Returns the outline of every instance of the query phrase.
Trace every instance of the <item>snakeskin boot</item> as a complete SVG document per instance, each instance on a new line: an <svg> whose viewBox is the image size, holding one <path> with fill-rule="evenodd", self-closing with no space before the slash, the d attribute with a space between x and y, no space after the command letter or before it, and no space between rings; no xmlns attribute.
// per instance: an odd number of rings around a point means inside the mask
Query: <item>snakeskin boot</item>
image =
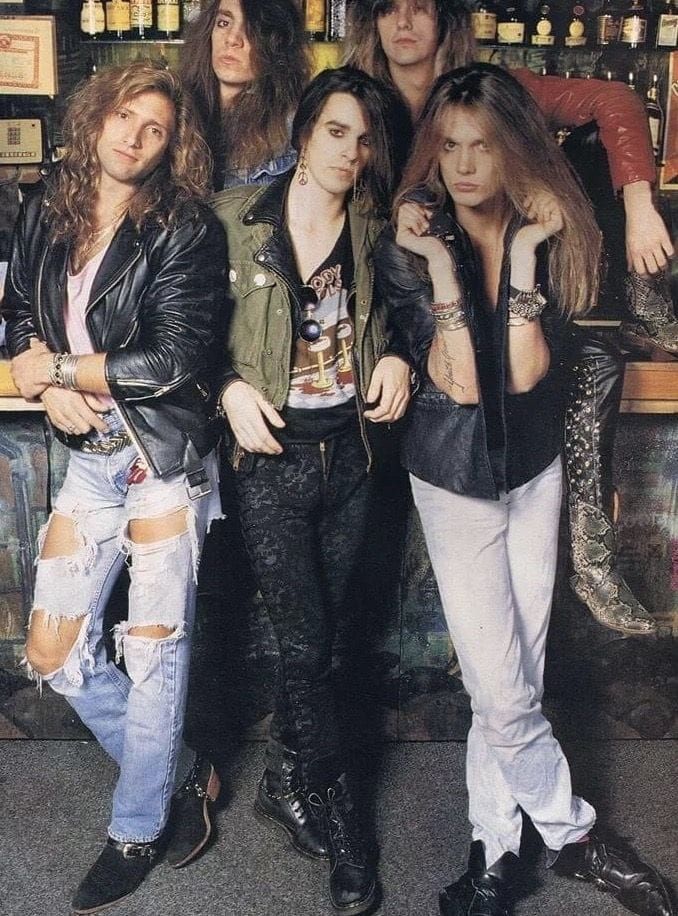
<svg viewBox="0 0 678 916"><path fill-rule="evenodd" d="M650 353L653 358L665 359L678 357L678 321L675 314L666 270L650 275L641 275L632 270L627 276L625 281L628 308L634 319L623 321L620 327L620 336L623 343L633 349Z"/></svg>
<svg viewBox="0 0 678 916"><path fill-rule="evenodd" d="M570 581L577 596L589 609L594 618L602 625L629 635L642 635L656 633L656 623L648 612L634 596L617 568L616 538L612 522L613 487L611 481L612 453L623 377L620 358L594 337L586 337L579 349L573 370L574 382L570 392L566 415L565 449L572 564L574 573Z"/></svg>

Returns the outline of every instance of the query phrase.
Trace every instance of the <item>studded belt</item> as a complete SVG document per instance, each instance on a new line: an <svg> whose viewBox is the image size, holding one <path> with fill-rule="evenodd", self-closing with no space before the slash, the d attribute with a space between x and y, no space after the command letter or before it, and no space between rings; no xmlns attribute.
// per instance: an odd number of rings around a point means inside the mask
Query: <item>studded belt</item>
<svg viewBox="0 0 678 916"><path fill-rule="evenodd" d="M75 446L78 450L89 454L112 455L122 450L133 443L127 431L120 431L96 440L84 439Z"/></svg>

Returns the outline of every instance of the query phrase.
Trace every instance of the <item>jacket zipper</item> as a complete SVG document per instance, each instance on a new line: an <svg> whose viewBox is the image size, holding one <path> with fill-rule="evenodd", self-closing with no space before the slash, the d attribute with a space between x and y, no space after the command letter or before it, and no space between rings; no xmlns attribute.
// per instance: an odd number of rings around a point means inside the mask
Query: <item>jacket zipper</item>
<svg viewBox="0 0 678 916"><path fill-rule="evenodd" d="M43 341L47 341L42 312L42 300L41 293L43 272L49 248L46 246L43 252L40 264L37 281L37 298L38 302L37 313L38 319Z"/></svg>
<svg viewBox="0 0 678 916"><path fill-rule="evenodd" d="M120 280L140 258L142 253L139 247L136 252L111 280L107 286L99 293L95 299L88 303L85 313L86 318L94 306L105 297L108 293Z"/></svg>
<svg viewBox="0 0 678 916"><path fill-rule="evenodd" d="M175 382L166 385L156 390L153 397L160 397L178 388L191 378L190 374L185 374L179 377ZM151 388L155 384L144 379L129 378L116 380L116 384L120 386L138 385Z"/></svg>
<svg viewBox="0 0 678 916"><path fill-rule="evenodd" d="M157 469L151 459L149 454L142 444L127 416L124 408L120 403L116 402L116 406L126 431L133 443L135 447L150 469L157 473Z"/></svg>

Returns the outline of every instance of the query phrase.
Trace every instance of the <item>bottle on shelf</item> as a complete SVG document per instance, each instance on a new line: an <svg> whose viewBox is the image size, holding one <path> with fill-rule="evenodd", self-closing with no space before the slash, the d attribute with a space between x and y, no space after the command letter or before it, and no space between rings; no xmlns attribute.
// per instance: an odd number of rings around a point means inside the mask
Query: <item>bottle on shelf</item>
<svg viewBox="0 0 678 916"><path fill-rule="evenodd" d="M498 14L497 21L497 43L507 45L519 45L524 43L525 37L525 18L521 8L518 6L518 0L508 0L507 5L503 7Z"/></svg>
<svg viewBox="0 0 678 916"><path fill-rule="evenodd" d="M182 0L181 5L181 15L182 29L197 19L201 11L201 5L200 0Z"/></svg>
<svg viewBox="0 0 678 916"><path fill-rule="evenodd" d="M636 90L636 74L632 69L628 74L626 83L629 88L634 91Z"/></svg>
<svg viewBox="0 0 678 916"><path fill-rule="evenodd" d="M304 27L308 39L312 41L325 41L327 33L327 5L326 0L304 0L303 6L304 18Z"/></svg>
<svg viewBox="0 0 678 916"><path fill-rule="evenodd" d="M535 46L550 47L554 46L555 42L555 29L550 7L548 3L544 3L539 6L537 17L534 23L530 43Z"/></svg>
<svg viewBox="0 0 678 916"><path fill-rule="evenodd" d="M583 47L587 44L586 11L585 7L579 0L575 0L570 9L570 13L566 21L564 41L565 47Z"/></svg>
<svg viewBox="0 0 678 916"><path fill-rule="evenodd" d="M648 15L645 0L630 0L629 4L624 10L619 41L628 48L633 49L644 47L647 39L648 25Z"/></svg>
<svg viewBox="0 0 678 916"><path fill-rule="evenodd" d="M131 38L135 40L144 40L152 37L153 21L153 4L152 0L130 0L131 28Z"/></svg>
<svg viewBox="0 0 678 916"><path fill-rule="evenodd" d="M673 0L665 0L663 7L661 7L656 21L655 46L658 48L675 49L678 44L678 8Z"/></svg>
<svg viewBox="0 0 678 916"><path fill-rule="evenodd" d="M119 40L129 39L131 36L131 25L130 0L107 0L105 6L106 28L108 37Z"/></svg>
<svg viewBox="0 0 678 916"><path fill-rule="evenodd" d="M596 42L598 46L605 46L613 44L619 41L621 28L621 15L615 3L615 0L606 0L596 20Z"/></svg>
<svg viewBox="0 0 678 916"><path fill-rule="evenodd" d="M652 82L647 91L646 95L645 108L648 121L655 160L659 163L661 159L661 154L664 120L664 113L659 102L658 81L658 75L653 73Z"/></svg>
<svg viewBox="0 0 678 916"><path fill-rule="evenodd" d="M102 0L83 0L81 7L80 27L83 34L87 40L95 40L103 37L106 30L106 25L104 9Z"/></svg>
<svg viewBox="0 0 678 916"><path fill-rule="evenodd" d="M497 11L492 0L478 0L471 14L472 27L477 44L491 44L495 43L497 35Z"/></svg>
<svg viewBox="0 0 678 916"><path fill-rule="evenodd" d="M327 37L329 41L341 41L345 39L346 33L346 12L347 0L330 0L329 11L327 18Z"/></svg>
<svg viewBox="0 0 678 916"><path fill-rule="evenodd" d="M166 40L171 40L178 37L180 29L180 0L155 0L156 6L156 37Z"/></svg>

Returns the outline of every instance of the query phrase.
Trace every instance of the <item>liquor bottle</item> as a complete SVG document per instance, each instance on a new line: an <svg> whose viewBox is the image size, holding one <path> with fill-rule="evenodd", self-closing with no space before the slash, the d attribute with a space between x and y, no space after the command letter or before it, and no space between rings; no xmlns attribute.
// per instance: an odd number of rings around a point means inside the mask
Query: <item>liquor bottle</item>
<svg viewBox="0 0 678 916"><path fill-rule="evenodd" d="M152 0L130 0L131 30L131 37L136 40L143 40L151 37L151 33L153 26L153 5Z"/></svg>
<svg viewBox="0 0 678 916"><path fill-rule="evenodd" d="M631 0L630 4L625 8L622 18L622 23L620 37L620 42L625 45L630 49L635 49L646 45L648 26L648 16L644 0Z"/></svg>
<svg viewBox="0 0 678 916"><path fill-rule="evenodd" d="M80 26L83 34L87 40L95 40L103 37L106 27L104 9L102 0L83 0L81 10Z"/></svg>
<svg viewBox="0 0 678 916"><path fill-rule="evenodd" d="M580 0L575 0L571 8L570 14L566 26L566 31L564 39L564 43L565 47L581 47L585 46L587 42L586 27L586 10Z"/></svg>
<svg viewBox="0 0 678 916"><path fill-rule="evenodd" d="M331 0L330 5L328 19L327 37L331 41L341 41L345 39L346 35L346 12L347 0Z"/></svg>
<svg viewBox="0 0 678 916"><path fill-rule="evenodd" d="M551 9L549 5L545 3L539 7L538 19L536 19L531 37L531 44L538 46L553 46L555 42L555 34L554 25L551 13Z"/></svg>
<svg viewBox="0 0 678 916"><path fill-rule="evenodd" d="M304 26L306 33L308 39L312 41L325 41L327 30L327 7L326 0L304 0Z"/></svg>
<svg viewBox="0 0 678 916"><path fill-rule="evenodd" d="M130 39L131 33L130 0L107 0L105 8L106 26L107 32L110 37L119 40Z"/></svg>
<svg viewBox="0 0 678 916"><path fill-rule="evenodd" d="M664 119L664 113L659 103L658 92L658 75L653 73L651 86L647 90L646 97L645 108L651 135L651 139L656 161L660 162Z"/></svg>
<svg viewBox="0 0 678 916"><path fill-rule="evenodd" d="M664 6L657 18L655 38L655 46L658 48L675 48L678 44L678 9L672 0L665 0Z"/></svg>
<svg viewBox="0 0 678 916"><path fill-rule="evenodd" d="M181 15L182 29L197 19L201 11L201 5L200 0L182 0L181 7Z"/></svg>
<svg viewBox="0 0 678 916"><path fill-rule="evenodd" d="M171 40L178 37L180 26L180 4L179 0L156 0L156 31L157 37L167 40Z"/></svg>
<svg viewBox="0 0 678 916"><path fill-rule="evenodd" d="M499 13L497 19L497 43L510 45L523 44L525 37L525 19L522 12L519 8L516 0L509 0L508 4Z"/></svg>
<svg viewBox="0 0 678 916"><path fill-rule="evenodd" d="M605 46L616 43L619 40L621 27L621 15L614 3L614 0L605 0L604 6L601 9L596 21L596 42L598 46Z"/></svg>
<svg viewBox="0 0 678 916"><path fill-rule="evenodd" d="M632 91L636 91L636 77L634 71L629 71L626 84Z"/></svg>
<svg viewBox="0 0 678 916"><path fill-rule="evenodd" d="M479 0L471 14L472 26L476 42L480 44L491 44L496 41L497 33L497 12L492 0Z"/></svg>

